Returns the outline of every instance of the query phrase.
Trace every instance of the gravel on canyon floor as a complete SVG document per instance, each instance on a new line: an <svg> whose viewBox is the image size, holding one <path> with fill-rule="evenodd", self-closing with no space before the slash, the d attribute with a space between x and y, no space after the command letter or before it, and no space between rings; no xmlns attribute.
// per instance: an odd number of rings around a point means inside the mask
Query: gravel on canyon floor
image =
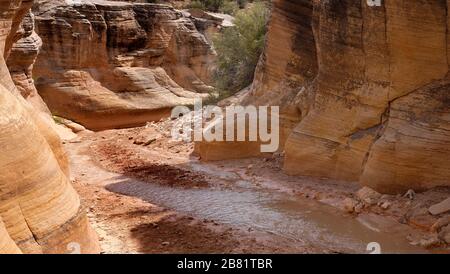
<svg viewBox="0 0 450 274"><path fill-rule="evenodd" d="M220 161L208 164L210 172L194 167L204 165L193 153L193 143L173 141L170 137L171 120L167 119L157 123L150 123L143 127L95 132L86 131L79 133L78 137L64 142L70 156L72 171L72 182L89 210L89 217L99 236L103 252L108 253L302 253L334 253L340 251L307 244L292 243L288 239L224 224L211 220L186 215L142 199L112 191L110 185L121 180L135 179L150 184L154 184L172 188L195 189L207 189L212 187L233 188L236 181L220 178L220 170L228 170L259 188L288 193L305 199L309 199L335 207L351 217L366 213L388 218L399 224L406 224L417 233L410 234L408 240L413 244L440 252L449 253L448 246L445 241L449 237L445 232L449 211L436 216L429 213L428 208L444 200L450 193L448 188L439 188L412 195L382 195L357 185L321 179L288 176L282 173L282 154L276 154L270 157L238 160Z"/></svg>

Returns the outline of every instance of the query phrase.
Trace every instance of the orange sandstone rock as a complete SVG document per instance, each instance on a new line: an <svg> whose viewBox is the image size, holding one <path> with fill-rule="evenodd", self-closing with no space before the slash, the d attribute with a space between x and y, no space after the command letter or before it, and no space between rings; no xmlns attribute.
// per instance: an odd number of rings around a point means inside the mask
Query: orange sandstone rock
<svg viewBox="0 0 450 274"><path fill-rule="evenodd" d="M5 58L14 55L13 43L24 34L16 35L24 16L31 5L32 1L20 1L0 0L1 24L0 29L0 146L2 150L0 154L0 253L62 253L67 252L67 245L72 242L80 244L81 252L86 253L100 252L96 236L88 223L85 210L81 207L79 198L69 181L67 160L58 137L47 120L28 102L19 94L26 89L18 91L6 66ZM24 54L23 64L11 62L11 67L18 67L22 64L25 70L31 65L26 54ZM24 53L33 53L24 50Z"/></svg>
<svg viewBox="0 0 450 274"><path fill-rule="evenodd" d="M211 71L215 53L203 35L197 31L192 20L186 17L180 12L166 5L133 3L93 0L80 3L61 3L57 1L51 1L42 6L38 5L34 10L36 17L36 30L43 41L42 50L34 67L37 89L52 112L57 115L77 122L89 129L95 130L142 125L149 121L158 120L167 115L173 106L193 104L193 98L205 97L207 92L211 90L209 85Z"/></svg>
<svg viewBox="0 0 450 274"><path fill-rule="evenodd" d="M269 105L280 105L281 138L285 151L284 169L288 174L313 176L360 182L382 192L402 192L411 188L422 190L436 186L450 186L450 179L450 119L450 95L448 83L449 53L448 29L450 20L446 12L450 1L383 1L382 7L369 7L364 1L348 0L341 1L285 0L274 0L265 50L258 66L250 94L242 100L242 104ZM202 143L203 150L211 154L218 144ZM240 149L235 147L236 154Z"/></svg>

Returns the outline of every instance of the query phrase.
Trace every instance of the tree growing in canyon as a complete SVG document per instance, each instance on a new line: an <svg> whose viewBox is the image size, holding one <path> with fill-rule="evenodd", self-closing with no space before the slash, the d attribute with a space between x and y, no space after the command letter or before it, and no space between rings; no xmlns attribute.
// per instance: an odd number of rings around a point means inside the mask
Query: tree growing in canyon
<svg viewBox="0 0 450 274"><path fill-rule="evenodd" d="M192 8L199 8L205 10L216 12L220 11L219 10L223 5L225 1L223 0L197 0L193 1L188 5Z"/></svg>
<svg viewBox="0 0 450 274"><path fill-rule="evenodd" d="M220 97L228 96L251 84L258 60L262 52L264 45L265 35L267 30L266 25L269 13L267 5L262 2L258 2L247 9L238 12L234 22L235 26L224 30L221 34L217 35L214 40L214 45L218 55L215 76L216 87L220 93Z"/></svg>

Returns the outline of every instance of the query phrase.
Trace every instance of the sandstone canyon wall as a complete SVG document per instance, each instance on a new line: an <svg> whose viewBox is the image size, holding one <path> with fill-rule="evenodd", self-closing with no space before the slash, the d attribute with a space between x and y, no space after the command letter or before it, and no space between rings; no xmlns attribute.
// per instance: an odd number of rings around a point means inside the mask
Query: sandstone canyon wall
<svg viewBox="0 0 450 274"><path fill-rule="evenodd" d="M99 248L95 234L90 227L84 210L77 194L70 184L68 177L68 163L59 138L52 129L50 117L35 90L31 76L31 67L40 45L39 39L34 35L30 22L32 18L28 13L33 1L0 0L0 145L1 149L0 158L0 253L66 253L69 243L74 242L80 244L81 252L86 253L98 252ZM11 75L8 70L5 59L11 69ZM21 23L25 15L26 19Z"/></svg>
<svg viewBox="0 0 450 274"><path fill-rule="evenodd" d="M243 101L244 104L267 105L279 105L281 109L281 137L285 152L284 170L289 174L314 176L351 181L357 181L383 192L400 192L410 188L421 190L437 186L450 186L450 82L448 74L449 64L449 21L448 8L450 0L385 0L380 7L369 7L364 0L342 0L328 1L306 0L274 0L264 54L258 66L251 92ZM196 144L210 153L217 148L206 143Z"/></svg>
<svg viewBox="0 0 450 274"><path fill-rule="evenodd" d="M36 23L36 30L43 41L42 50L35 65L34 72L37 88L53 114L73 120L93 130L141 125L168 115L172 106L192 104L195 97L204 97L212 88L208 85L215 55L214 51L203 35L197 31L193 21L182 13L166 5L104 1L99 0L87 1L55 1L39 1L33 9Z"/></svg>

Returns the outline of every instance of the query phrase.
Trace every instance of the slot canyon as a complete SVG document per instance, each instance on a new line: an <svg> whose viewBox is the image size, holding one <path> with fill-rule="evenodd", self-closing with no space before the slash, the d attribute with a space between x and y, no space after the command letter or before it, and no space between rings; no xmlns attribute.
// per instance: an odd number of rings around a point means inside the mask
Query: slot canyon
<svg viewBox="0 0 450 274"><path fill-rule="evenodd" d="M450 253L450 29L449 0L384 0L380 6L368 6L366 0L281 0L263 1L269 11L262 51L249 86L214 103L222 109L232 106L279 107L279 143L278 151L262 154L259 141L239 141L173 140L173 129L189 116L171 117L172 109L179 106L191 107L201 100L206 107L215 92L220 53L216 43L218 37L235 27L232 15L186 7L182 1L42 0L0 0L0 207L0 253L219 253L367 253L367 243L379 242L384 253ZM259 1L251 1L236 17ZM220 118L215 123L239 123Z"/></svg>

